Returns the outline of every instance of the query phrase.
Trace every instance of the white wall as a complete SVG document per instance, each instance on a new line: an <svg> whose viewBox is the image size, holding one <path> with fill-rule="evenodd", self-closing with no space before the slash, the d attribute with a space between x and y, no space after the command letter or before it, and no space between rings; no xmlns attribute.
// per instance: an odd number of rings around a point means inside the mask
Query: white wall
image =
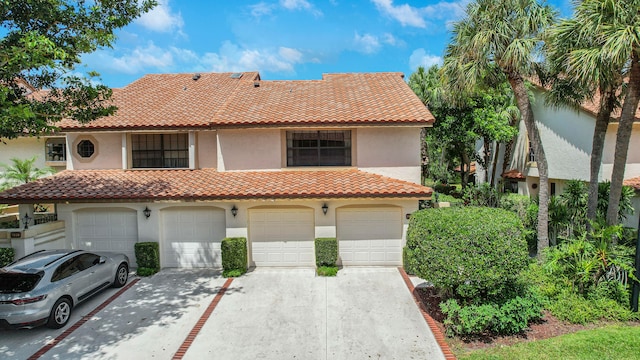
<svg viewBox="0 0 640 360"><path fill-rule="evenodd" d="M625 170L624 178L628 179L640 176L640 123L636 122L633 126L631 138L629 145ZM617 122L609 125L605 139L605 146L603 154L602 177L605 180L610 180L613 167L615 152L615 144L618 126Z"/></svg>
<svg viewBox="0 0 640 360"><path fill-rule="evenodd" d="M46 138L28 137L19 137L19 138L8 140L5 139L6 144L0 142L0 163L8 165L11 165L11 158L17 158L22 160L37 156L35 166L39 168L45 167L45 144Z"/></svg>

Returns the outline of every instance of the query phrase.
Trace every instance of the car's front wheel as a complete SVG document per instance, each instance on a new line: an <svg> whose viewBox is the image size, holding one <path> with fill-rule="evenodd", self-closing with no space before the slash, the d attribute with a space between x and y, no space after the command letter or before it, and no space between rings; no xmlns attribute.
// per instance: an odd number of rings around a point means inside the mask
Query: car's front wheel
<svg viewBox="0 0 640 360"><path fill-rule="evenodd" d="M128 279L128 268L126 264L125 263L121 263L118 267L116 273L114 281L113 286L117 288L123 287L126 283Z"/></svg>
<svg viewBox="0 0 640 360"><path fill-rule="evenodd" d="M71 301L67 298L61 298L56 301L53 307L48 320L47 324L48 328L57 329L64 327L70 319L71 313L72 305Z"/></svg>

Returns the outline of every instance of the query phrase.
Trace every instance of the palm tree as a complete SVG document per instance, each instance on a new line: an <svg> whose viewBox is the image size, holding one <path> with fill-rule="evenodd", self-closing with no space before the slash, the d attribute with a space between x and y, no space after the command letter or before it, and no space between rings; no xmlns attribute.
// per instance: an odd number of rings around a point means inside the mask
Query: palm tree
<svg viewBox="0 0 640 360"><path fill-rule="evenodd" d="M0 164L0 167L4 168L4 172L2 175L4 182L8 187L16 186L22 184L28 183L43 177L50 175L55 172L52 168L46 167L41 169L34 166L37 156L23 160L15 158L11 158L12 165Z"/></svg>
<svg viewBox="0 0 640 360"><path fill-rule="evenodd" d="M629 85L619 126L612 180L612 188L609 201L610 206L607 221L611 224L616 222L629 141L633 119L638 102L640 87L640 68L638 64L640 36L636 30L639 26L640 0L586 0L575 2L575 14L573 19L564 20L550 31L549 60L552 72L560 76L553 86L550 98L554 103L564 102L576 106L588 98L592 100L595 93L599 91L599 110L597 114L593 138L587 216L591 220L596 220L598 201L598 180L604 146L605 135L613 112L618 107L624 78L629 76Z"/></svg>
<svg viewBox="0 0 640 360"><path fill-rule="evenodd" d="M451 82L462 90L472 88L474 83L490 72L496 70L502 72L506 77L514 93L521 118L525 123L528 136L536 155L540 182L539 186L538 239L538 254L542 255L542 250L549 245L548 232L548 167L538 128L535 122L531 104L525 82L526 78L534 74L541 45L540 34L554 22L555 12L550 6L541 5L535 0L477 0L468 5L466 17L453 25L453 39L446 49L444 70Z"/></svg>

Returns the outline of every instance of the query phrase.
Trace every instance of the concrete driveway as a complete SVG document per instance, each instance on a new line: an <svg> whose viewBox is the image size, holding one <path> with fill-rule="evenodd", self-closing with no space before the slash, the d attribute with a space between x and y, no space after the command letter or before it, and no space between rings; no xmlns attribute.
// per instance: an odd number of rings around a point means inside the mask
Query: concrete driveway
<svg viewBox="0 0 640 360"><path fill-rule="evenodd" d="M335 278L316 277L313 269L273 269L261 268L233 280L202 327L184 355L185 359L217 358L224 359L444 359L443 355L396 268L343 268ZM49 350L41 355L40 359L170 359L177 353L187 336L216 297L226 280L215 270L164 270L155 276L142 279L93 316ZM65 330L38 329L0 332L0 359L26 359ZM75 309L69 327L115 293L115 289L109 289Z"/></svg>
<svg viewBox="0 0 640 360"><path fill-rule="evenodd" d="M313 269L268 269L262 268L235 279L209 319L185 355L185 359L217 358L224 359L445 359L397 269L393 268L343 268L335 278L316 277Z"/></svg>

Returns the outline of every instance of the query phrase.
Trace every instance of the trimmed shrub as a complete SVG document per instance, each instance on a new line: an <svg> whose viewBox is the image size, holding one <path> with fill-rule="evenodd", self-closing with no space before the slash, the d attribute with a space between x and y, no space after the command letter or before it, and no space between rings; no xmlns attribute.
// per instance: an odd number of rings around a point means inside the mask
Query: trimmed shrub
<svg viewBox="0 0 640 360"><path fill-rule="evenodd" d="M14 261L15 255L15 250L12 248L0 248L0 268L5 266L9 264Z"/></svg>
<svg viewBox="0 0 640 360"><path fill-rule="evenodd" d="M493 301L497 302L514 296L513 289L520 271L528 264L528 254L521 221L514 213L497 208L463 207L461 208L449 208L431 209L414 212L410 220L407 235L407 246L411 251L410 256L415 262L415 271L416 275L430 282L436 287L466 303L474 303L479 304Z"/></svg>
<svg viewBox="0 0 640 360"><path fill-rule="evenodd" d="M406 246L404 247L403 248L403 267L406 273L410 275L414 275L416 274L416 270L417 262L412 250Z"/></svg>
<svg viewBox="0 0 640 360"><path fill-rule="evenodd" d="M221 249L223 272L223 277L238 277L247 272L247 240L243 237L236 237L234 238L226 238L222 240Z"/></svg>
<svg viewBox="0 0 640 360"><path fill-rule="evenodd" d="M336 238L316 238L315 243L316 265L319 267L325 266L330 267L335 267L338 257L338 243Z"/></svg>
<svg viewBox="0 0 640 360"><path fill-rule="evenodd" d="M337 266L319 266L317 269L317 274L320 276L328 276L332 277L337 275L338 270L339 270Z"/></svg>
<svg viewBox="0 0 640 360"><path fill-rule="evenodd" d="M156 242L141 242L134 245L135 254L138 268L136 273L140 276L149 276L157 273L160 269L159 244Z"/></svg>
<svg viewBox="0 0 640 360"><path fill-rule="evenodd" d="M456 335L460 336L477 335L486 333L507 335L520 333L528 327L529 322L539 320L542 316L542 303L539 298L530 293L523 297L517 296L501 304L489 303L481 305L473 305L461 306L456 299L450 299L440 305L442 312L446 316L444 323L448 337Z"/></svg>

